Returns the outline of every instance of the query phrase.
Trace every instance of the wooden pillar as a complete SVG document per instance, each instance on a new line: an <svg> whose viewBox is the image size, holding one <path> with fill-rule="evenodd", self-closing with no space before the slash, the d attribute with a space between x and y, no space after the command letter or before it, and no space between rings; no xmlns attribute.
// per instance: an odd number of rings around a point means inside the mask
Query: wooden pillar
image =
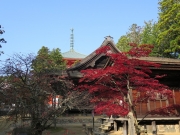
<svg viewBox="0 0 180 135"><path fill-rule="evenodd" d="M179 133L180 131L180 120L179 122Z"/></svg>
<svg viewBox="0 0 180 135"><path fill-rule="evenodd" d="M156 122L154 121L152 121L152 133L153 135L157 135L157 131Z"/></svg>
<svg viewBox="0 0 180 135"><path fill-rule="evenodd" d="M123 135L128 135L127 132L128 128L127 127L127 121L124 121L123 126Z"/></svg>
<svg viewBox="0 0 180 135"><path fill-rule="evenodd" d="M117 123L114 119L114 131L118 131Z"/></svg>

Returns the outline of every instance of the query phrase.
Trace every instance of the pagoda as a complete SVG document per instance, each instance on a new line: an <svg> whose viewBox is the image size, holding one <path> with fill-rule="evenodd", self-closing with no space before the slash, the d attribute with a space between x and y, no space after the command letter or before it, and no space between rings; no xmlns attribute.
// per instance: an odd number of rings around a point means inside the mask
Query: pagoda
<svg viewBox="0 0 180 135"><path fill-rule="evenodd" d="M79 53L74 50L74 34L73 33L74 29L72 27L71 31L70 40L70 50L68 52L62 53L63 58L67 63L67 68L71 67L72 65L79 61L80 61L86 57L86 55Z"/></svg>

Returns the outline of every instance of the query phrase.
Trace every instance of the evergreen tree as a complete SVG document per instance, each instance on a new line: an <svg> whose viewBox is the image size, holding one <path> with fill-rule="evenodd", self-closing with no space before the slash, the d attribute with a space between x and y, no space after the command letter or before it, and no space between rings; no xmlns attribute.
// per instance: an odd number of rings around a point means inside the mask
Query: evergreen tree
<svg viewBox="0 0 180 135"><path fill-rule="evenodd" d="M50 52L48 48L43 46L38 52L38 54L33 62L32 66L35 71L40 72L49 72L53 71L53 72L58 70L62 70L65 69L66 65L64 60L63 62L63 58L62 56L59 48L55 49L54 49L51 51Z"/></svg>
<svg viewBox="0 0 180 135"><path fill-rule="evenodd" d="M172 57L176 58L179 57L180 49L180 1L178 0L160 0L159 3L160 6L159 9L160 10L159 15L158 28L160 31L159 35L158 33L158 38L157 40L159 48L159 52L162 53L162 56L167 57Z"/></svg>
<svg viewBox="0 0 180 135"><path fill-rule="evenodd" d="M144 25L142 30L141 37L141 44L154 44L152 45L156 44L156 36L158 35L156 35L158 31L157 29L157 25L154 21L153 23L153 20L143 22L145 23L145 27Z"/></svg>
<svg viewBox="0 0 180 135"><path fill-rule="evenodd" d="M143 23L145 23L145 27L144 25L142 30L141 37L141 44L150 44L154 46L154 47L150 55L153 56L160 56L159 51L158 53L157 38L158 32L159 32L157 28L157 23L155 22L152 21L154 20L151 20Z"/></svg>
<svg viewBox="0 0 180 135"><path fill-rule="evenodd" d="M134 43L139 45L141 41L141 34L142 28L136 24L132 24L129 29L129 30L126 34L126 35L121 36L116 45L119 50L123 52L128 52L131 48L132 47L128 44L130 43Z"/></svg>
<svg viewBox="0 0 180 135"><path fill-rule="evenodd" d="M61 69L65 69L66 65L65 61L64 61L62 56L60 52L60 49L58 48L54 49L49 53L50 58L52 61L53 69L56 70Z"/></svg>
<svg viewBox="0 0 180 135"><path fill-rule="evenodd" d="M138 45L141 44L141 37L142 27L137 25L138 24L132 24L130 28L128 33L127 34L128 38L130 43L134 43Z"/></svg>
<svg viewBox="0 0 180 135"><path fill-rule="evenodd" d="M121 39L119 39L117 44L116 45L118 49L122 52L126 52L130 50L131 47L129 45L129 41L127 36L125 35L124 35L119 38Z"/></svg>

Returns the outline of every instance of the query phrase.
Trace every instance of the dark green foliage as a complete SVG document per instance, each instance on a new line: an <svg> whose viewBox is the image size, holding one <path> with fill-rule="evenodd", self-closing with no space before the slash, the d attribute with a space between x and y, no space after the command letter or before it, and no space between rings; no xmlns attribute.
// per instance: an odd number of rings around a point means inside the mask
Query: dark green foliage
<svg viewBox="0 0 180 135"><path fill-rule="evenodd" d="M141 44L150 44L154 46L154 47L150 55L151 56L160 56L159 52L157 51L159 50L157 44L157 36L159 32L159 30L157 28L157 23L152 20L151 20L147 22L146 21L144 22L145 24L143 27L143 29L141 35Z"/></svg>
<svg viewBox="0 0 180 135"><path fill-rule="evenodd" d="M170 57L177 58L179 57L180 49L180 1L178 0L160 0L159 3L159 15L158 28L160 32L158 35L157 43L158 43L159 48L159 52L165 57Z"/></svg>
<svg viewBox="0 0 180 135"><path fill-rule="evenodd" d="M65 61L64 61L59 48L55 49L54 49L51 51L50 52L48 48L43 46L38 52L38 54L33 62L32 66L35 71L38 72L53 72L51 71L56 72L57 70L57 72L61 70L65 69L66 65Z"/></svg>

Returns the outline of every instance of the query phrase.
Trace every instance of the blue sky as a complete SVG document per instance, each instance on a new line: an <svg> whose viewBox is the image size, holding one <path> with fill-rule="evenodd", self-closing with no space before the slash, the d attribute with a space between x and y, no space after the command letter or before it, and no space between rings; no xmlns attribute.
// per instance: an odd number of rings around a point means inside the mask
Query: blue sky
<svg viewBox="0 0 180 135"><path fill-rule="evenodd" d="M4 37L7 41L7 43L2 45L4 46L0 49L6 53L0 56L0 60L7 58L15 53L21 53L25 54L32 53L37 54L37 52L42 46L46 46L51 50L54 48L60 48L62 52L66 52L70 50L70 36L71 32L70 29L73 28L74 30L74 49L78 52L87 55L93 51L100 46L104 39L104 37L109 35L113 37L115 43L117 43L118 39L127 32L130 26L134 23L138 24L139 26L143 26L145 21L153 20L156 21L158 20L158 0L90 0L0 0L0 25L4 27L5 33L0 38Z"/></svg>

